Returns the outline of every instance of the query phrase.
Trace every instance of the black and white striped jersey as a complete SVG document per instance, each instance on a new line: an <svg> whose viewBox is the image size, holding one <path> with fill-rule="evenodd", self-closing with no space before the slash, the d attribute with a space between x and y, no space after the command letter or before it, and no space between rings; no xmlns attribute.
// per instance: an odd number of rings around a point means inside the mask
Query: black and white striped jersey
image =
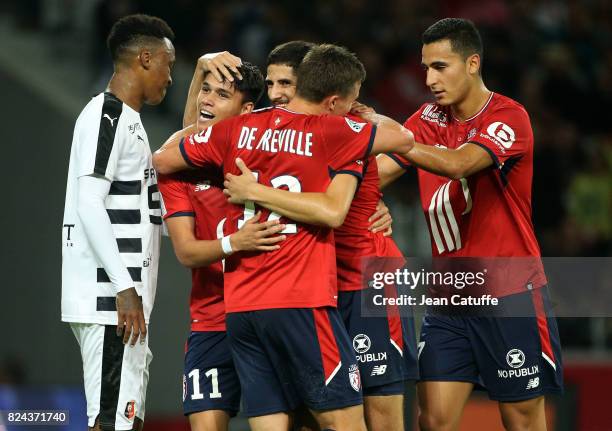
<svg viewBox="0 0 612 431"><path fill-rule="evenodd" d="M138 293L142 297L145 316L148 323L155 296L159 255L161 220L160 199L147 136L138 113L110 93L101 93L93 98L85 107L77 119L74 131L70 158L62 233L62 321L71 322L117 324L115 299L117 287L112 284L106 271L89 242L77 210L77 182L79 177L92 175L106 178L112 183L104 204L121 258L126 267Z"/></svg>

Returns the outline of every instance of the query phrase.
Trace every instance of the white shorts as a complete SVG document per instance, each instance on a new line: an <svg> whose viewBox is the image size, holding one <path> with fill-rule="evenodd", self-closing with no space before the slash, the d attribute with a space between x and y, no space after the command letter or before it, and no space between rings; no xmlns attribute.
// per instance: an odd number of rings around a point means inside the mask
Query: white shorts
<svg viewBox="0 0 612 431"><path fill-rule="evenodd" d="M152 359L152 354L148 346L148 335L144 344L140 344L140 340L132 347L123 344L122 337L116 336L116 325L109 325L74 323L70 323L71 328L79 344L83 362L83 371L85 391L87 406L88 426L93 427L99 415L100 429L132 430L135 416L144 421L146 390L149 378L149 365Z"/></svg>

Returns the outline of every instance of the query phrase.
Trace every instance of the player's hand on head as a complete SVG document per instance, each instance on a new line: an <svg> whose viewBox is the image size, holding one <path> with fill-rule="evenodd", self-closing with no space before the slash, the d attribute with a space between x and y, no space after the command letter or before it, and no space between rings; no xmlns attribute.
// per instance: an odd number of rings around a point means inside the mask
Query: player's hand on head
<svg viewBox="0 0 612 431"><path fill-rule="evenodd" d="M147 334L147 330L144 315L142 301L138 295L135 288L133 287L117 293L116 298L116 303L118 319L117 334L119 336L123 335L123 343L127 345L128 341L132 347L136 342L140 336L141 343L144 343Z"/></svg>
<svg viewBox="0 0 612 431"><path fill-rule="evenodd" d="M376 212L368 219L370 223L369 230L373 232L381 232L382 230L384 236L391 236L392 232L392 218L390 212L388 208L382 200L379 200L376 208Z"/></svg>
<svg viewBox="0 0 612 431"><path fill-rule="evenodd" d="M202 73L209 72L221 83L224 79L230 82L234 82L234 76L241 80L242 76L237 68L242 65L242 59L226 51L223 52L209 53L202 56L198 59L198 66L202 72Z"/></svg>
<svg viewBox="0 0 612 431"><path fill-rule="evenodd" d="M224 184L224 194L228 197L228 201L233 204L244 204L246 200L250 200L249 193L250 187L257 183L257 179L240 158L236 158L236 164L241 171L241 175L234 175L230 173L226 174Z"/></svg>
<svg viewBox="0 0 612 431"><path fill-rule="evenodd" d="M259 222L261 216L261 212L257 212L254 216L248 219L241 228L241 229L230 237L233 249L237 251L273 251L280 248L279 243L286 239L286 235L278 235L286 226L280 223L278 219Z"/></svg>

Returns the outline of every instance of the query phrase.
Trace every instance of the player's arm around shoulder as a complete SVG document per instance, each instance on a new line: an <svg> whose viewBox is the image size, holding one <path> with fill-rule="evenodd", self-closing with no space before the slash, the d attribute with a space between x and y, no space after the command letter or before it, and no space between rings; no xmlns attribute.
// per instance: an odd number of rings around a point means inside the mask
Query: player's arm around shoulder
<svg viewBox="0 0 612 431"><path fill-rule="evenodd" d="M237 204L243 204L247 201L251 201L291 219L295 221L315 225L336 228L342 225L350 207L357 185L358 179L352 174L336 174L325 192L318 193L304 192L297 193L273 188L258 183L251 172L241 159L237 159L236 164L241 171L241 175L227 174L224 184L224 191L230 203Z"/></svg>
<svg viewBox="0 0 612 431"><path fill-rule="evenodd" d="M358 116L376 126L376 134L373 141L371 153L377 154L391 152L404 153L410 151L414 143L414 136L411 131L405 128L395 120L375 112L371 107L355 102L351 108L351 114Z"/></svg>
<svg viewBox="0 0 612 431"><path fill-rule="evenodd" d="M187 162L180 149L180 145L183 140L197 132L197 130L194 124L172 134L158 150L153 154L152 159L153 165L157 172L164 175L187 169L191 167Z"/></svg>

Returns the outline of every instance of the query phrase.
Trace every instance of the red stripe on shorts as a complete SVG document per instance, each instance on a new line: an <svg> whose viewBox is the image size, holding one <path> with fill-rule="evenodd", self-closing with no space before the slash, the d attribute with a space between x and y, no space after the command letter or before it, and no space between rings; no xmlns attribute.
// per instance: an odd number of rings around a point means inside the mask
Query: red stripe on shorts
<svg viewBox="0 0 612 431"><path fill-rule="evenodd" d="M320 350L326 384L336 371L340 362L340 355L329 317L327 308L322 307L313 309L313 314Z"/></svg>
<svg viewBox="0 0 612 431"><path fill-rule="evenodd" d="M543 353L547 355L555 363L555 359L551 344L547 318L545 311L542 294L540 289L535 289L532 293L532 297L536 313L539 334Z"/></svg>

